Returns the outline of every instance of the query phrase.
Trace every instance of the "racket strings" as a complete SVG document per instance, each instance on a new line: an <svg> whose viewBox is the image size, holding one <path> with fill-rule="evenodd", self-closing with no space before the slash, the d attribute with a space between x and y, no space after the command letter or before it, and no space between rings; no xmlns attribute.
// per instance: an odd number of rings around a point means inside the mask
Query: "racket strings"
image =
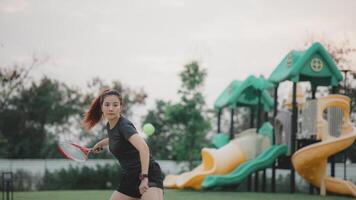
<svg viewBox="0 0 356 200"><path fill-rule="evenodd" d="M72 144L65 143L61 143L60 145L60 149L63 154L68 158L72 160L79 161L83 161L87 160L87 154L83 152L80 148Z"/></svg>

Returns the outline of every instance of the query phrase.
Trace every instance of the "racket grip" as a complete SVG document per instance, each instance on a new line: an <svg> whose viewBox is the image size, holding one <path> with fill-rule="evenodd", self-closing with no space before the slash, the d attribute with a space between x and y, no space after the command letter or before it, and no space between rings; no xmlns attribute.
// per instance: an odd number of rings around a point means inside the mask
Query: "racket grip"
<svg viewBox="0 0 356 200"><path fill-rule="evenodd" d="M94 150L95 152L99 152L103 150L103 148L101 147L95 149L91 149L92 153Z"/></svg>

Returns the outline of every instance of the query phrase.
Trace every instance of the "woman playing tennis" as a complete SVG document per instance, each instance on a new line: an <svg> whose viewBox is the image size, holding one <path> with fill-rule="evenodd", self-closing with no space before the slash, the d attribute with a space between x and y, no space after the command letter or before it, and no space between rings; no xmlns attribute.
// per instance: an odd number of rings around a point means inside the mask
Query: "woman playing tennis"
<svg viewBox="0 0 356 200"><path fill-rule="evenodd" d="M121 115L123 103L122 97L119 92L112 90L106 90L93 100L89 110L85 113L85 117L83 121L84 126L88 131L104 118L108 121L107 125L108 137L100 141L94 145L93 150L96 153L100 151L104 146L109 145L109 150L118 160L122 169L121 180L117 189L112 195L110 200L132 200L136 199L151 200L163 200L163 179L161 170L159 164L151 157L148 146L143 138L138 133L135 127L128 119Z"/></svg>

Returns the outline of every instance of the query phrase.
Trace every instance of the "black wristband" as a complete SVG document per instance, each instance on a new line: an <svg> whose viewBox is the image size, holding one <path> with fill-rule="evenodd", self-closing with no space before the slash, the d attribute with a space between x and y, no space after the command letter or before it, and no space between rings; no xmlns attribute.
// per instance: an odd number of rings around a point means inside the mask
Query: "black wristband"
<svg viewBox="0 0 356 200"><path fill-rule="evenodd" d="M139 180L141 180L141 181L146 178L148 178L148 174L140 174L139 176Z"/></svg>

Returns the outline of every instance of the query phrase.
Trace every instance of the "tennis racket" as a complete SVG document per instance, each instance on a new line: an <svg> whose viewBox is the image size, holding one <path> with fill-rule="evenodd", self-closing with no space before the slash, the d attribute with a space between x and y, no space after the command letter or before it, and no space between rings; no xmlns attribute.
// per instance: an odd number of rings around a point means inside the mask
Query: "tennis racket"
<svg viewBox="0 0 356 200"><path fill-rule="evenodd" d="M61 154L68 159L73 160L79 162L83 162L87 160L88 158L89 153L90 153L94 150L91 148L89 148L75 144L71 143L63 142L61 144L60 142L58 148ZM103 149L98 149L101 150Z"/></svg>

